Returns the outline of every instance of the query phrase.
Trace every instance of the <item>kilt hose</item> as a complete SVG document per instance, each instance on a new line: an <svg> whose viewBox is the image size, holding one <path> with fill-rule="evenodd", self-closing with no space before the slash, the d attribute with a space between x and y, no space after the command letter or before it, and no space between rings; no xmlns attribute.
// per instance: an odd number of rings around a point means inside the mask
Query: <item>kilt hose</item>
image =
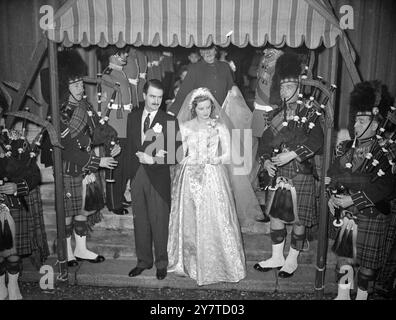
<svg viewBox="0 0 396 320"><path fill-rule="evenodd" d="M317 224L316 201L316 194L315 181L313 175L299 174L295 175L294 168L289 164L278 168L277 175L287 177L285 178L291 179L294 186L296 190L297 196L297 205L298 215L300 223L306 227L311 227Z"/></svg>
<svg viewBox="0 0 396 320"><path fill-rule="evenodd" d="M15 252L9 252L8 255L13 254L20 256L27 256L34 255L35 261L37 257L39 263L43 263L49 255L49 251L44 223L41 199L39 187L38 187L30 191L29 195L25 196L24 198L28 207L28 211L23 204L18 208L9 208L10 212L15 224Z"/></svg>
<svg viewBox="0 0 396 320"><path fill-rule="evenodd" d="M357 249L357 263L358 265L369 269L376 270L380 268L385 262L385 256L384 254L386 241L386 234L390 218L390 215L386 216L382 214L379 214L375 217L369 217L362 214L358 214L357 219L358 230L356 243Z"/></svg>

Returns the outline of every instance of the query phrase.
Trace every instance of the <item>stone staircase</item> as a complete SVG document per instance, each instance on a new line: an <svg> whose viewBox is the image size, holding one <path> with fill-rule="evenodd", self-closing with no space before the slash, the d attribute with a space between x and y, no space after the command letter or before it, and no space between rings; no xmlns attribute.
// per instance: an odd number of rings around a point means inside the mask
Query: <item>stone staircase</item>
<svg viewBox="0 0 396 320"><path fill-rule="evenodd" d="M135 259L133 224L133 217L131 213L131 208L128 209L130 214L122 216L116 215L110 212L106 208L102 210L103 218L101 222L95 225L94 230L89 236L88 244L90 249L101 254L110 259ZM267 225L265 228L260 228L257 232L251 233L242 232L242 235L247 261L259 261L271 255L271 243ZM55 255L56 231L56 222L54 186L53 182L46 182L41 187L41 192L43 201L44 219L46 227L48 242L51 250L51 254ZM310 241L308 250L302 253L299 259L301 264L312 265L316 263L317 241ZM328 265L332 265L335 263L334 256L330 253L328 256ZM285 253L287 253L290 243L290 235L285 246Z"/></svg>
<svg viewBox="0 0 396 320"><path fill-rule="evenodd" d="M247 263L247 277L236 284L232 283L219 283L202 287L197 286L195 281L186 277L181 277L171 274L163 281L158 281L155 276L155 268L145 271L141 276L134 278L127 277L129 270L136 265L136 259L133 224L133 218L132 214L121 216L114 215L106 209L101 211L103 216L101 223L95 225L94 230L89 236L87 243L89 249L102 255L107 259L104 263L94 264L83 262L76 268L69 268L69 283L82 285L101 286L141 287L160 288L165 287L191 289L235 290L243 291L282 292L314 292L315 284L317 241L310 241L308 250L300 254L299 261L299 268L294 276L289 279L282 279L277 276L277 271L262 273L253 269L253 264L267 258L271 255L271 245L270 236L267 231L269 226L253 233L242 232L243 241ZM52 179L43 179L44 183L41 187L44 211L44 217L51 256L46 263L53 266L56 271L56 222L54 185ZM327 270L325 278L325 293L335 294L336 288L334 277L335 260L329 249L327 260ZM39 282L41 275L32 265L25 261L22 281L32 281ZM290 244L290 235L284 248L286 255Z"/></svg>

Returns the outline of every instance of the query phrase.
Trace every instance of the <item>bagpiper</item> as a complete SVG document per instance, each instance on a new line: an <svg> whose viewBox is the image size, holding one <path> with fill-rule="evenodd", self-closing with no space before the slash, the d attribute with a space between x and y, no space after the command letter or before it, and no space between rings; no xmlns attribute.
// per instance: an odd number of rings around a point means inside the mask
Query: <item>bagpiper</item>
<svg viewBox="0 0 396 320"><path fill-rule="evenodd" d="M86 65L77 51L66 49L58 54L59 94L61 104L60 109L60 122L62 150L64 193L64 203L66 219L67 260L69 267L77 266L79 261L88 261L92 263L99 263L105 261L104 257L89 250L86 245L86 240L88 232L88 216L92 220L93 215L100 217L100 211L104 206L103 193L100 187L97 171L101 168L113 169L118 165L114 157L121 152L118 145L114 147L111 154L107 157L98 157L92 148L96 145L103 144L103 139L98 139L98 133L101 129L98 117L94 109L87 100L85 96L83 79L86 75ZM71 239L74 232L76 246L73 252ZM43 96L48 96L47 92L48 88L44 86L41 90L44 90ZM87 195L94 196L97 201L88 203L92 198ZM46 78L44 71L42 75ZM93 189L94 193L90 193Z"/></svg>
<svg viewBox="0 0 396 320"><path fill-rule="evenodd" d="M338 230L332 250L337 255L336 277L338 284L338 292L336 300L350 300L350 290L353 289L355 269L357 269L357 291L356 300L366 300L368 296L369 282L375 280L376 272L383 264L384 260L383 253L386 232L389 221L390 205L394 183L394 178L391 172L394 161L391 150L394 148L395 128L396 121L393 113L389 113L386 119L382 121L376 102L375 90L370 82L363 82L356 85L350 96L351 115L354 120L354 139L342 142L337 148L334 161L330 167L326 179L331 192L328 204L331 213L335 215ZM392 132L388 133L388 128L393 126Z"/></svg>
<svg viewBox="0 0 396 320"><path fill-rule="evenodd" d="M8 130L1 126L0 139L0 301L8 298L12 300L23 299L18 284L19 275L22 269L22 257L30 257L36 264L38 268L43 264L49 255L49 251L44 223L41 197L39 187L41 180L40 171L36 162L37 150L36 146L40 143L43 131L34 139L35 143L30 144L27 139L27 120L23 119L22 130ZM13 101L0 91L0 123L4 116ZM8 283L5 282L8 277Z"/></svg>
<svg viewBox="0 0 396 320"><path fill-rule="evenodd" d="M311 227L317 223L315 211L315 192L314 175L315 169L313 158L320 150L323 143L323 134L318 116L314 109L303 106L297 103L299 99L299 92L300 76L303 70L301 61L298 55L293 53L286 53L279 57L276 63L273 81L280 81L274 85L280 85L280 96L284 104L278 108L267 129L263 133L258 150L258 154L269 177L269 190L266 202L266 213L270 218L270 222L272 249L272 256L254 265L255 269L261 272L266 272L276 268L280 269L279 277L284 278L292 277L298 266L298 257L306 242L306 228ZM291 245L286 260L283 253L287 234L286 224L293 225L291 236Z"/></svg>

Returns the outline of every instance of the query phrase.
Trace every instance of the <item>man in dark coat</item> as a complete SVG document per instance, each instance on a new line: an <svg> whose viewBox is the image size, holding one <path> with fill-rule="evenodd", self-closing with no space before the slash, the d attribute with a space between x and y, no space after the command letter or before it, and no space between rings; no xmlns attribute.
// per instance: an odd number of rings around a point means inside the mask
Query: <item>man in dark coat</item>
<svg viewBox="0 0 396 320"><path fill-rule="evenodd" d="M168 259L167 250L168 230L171 199L171 186L169 165L176 163L176 153L181 145L181 141L176 141L179 130L178 120L159 109L161 103L164 90L161 82L155 78L147 82L144 87L145 107L137 110L133 110L128 117L127 132L127 145L126 154L129 164L128 177L131 182L132 207L134 215L134 226L136 253L138 261L137 266L130 271L129 276L133 277L152 267L154 262L157 269L157 277L160 281L165 278L167 274ZM152 246L154 242L155 260L153 258Z"/></svg>

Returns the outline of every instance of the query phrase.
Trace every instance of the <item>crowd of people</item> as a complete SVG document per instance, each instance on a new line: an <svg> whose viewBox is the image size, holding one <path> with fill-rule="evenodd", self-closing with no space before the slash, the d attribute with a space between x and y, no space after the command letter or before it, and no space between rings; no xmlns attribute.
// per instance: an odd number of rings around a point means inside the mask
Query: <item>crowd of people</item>
<svg viewBox="0 0 396 320"><path fill-rule="evenodd" d="M86 65L76 50L66 49L59 53L59 87L65 212L68 267L76 267L81 260L99 264L106 260L103 256L88 249L86 243L89 226L100 220L100 211L105 206L116 215L128 214L127 207L132 206L137 263L128 274L133 278L155 265L157 280L164 280L169 272L192 278L200 285L222 282L239 282L247 276L246 259L241 233L251 223L269 222L272 255L254 265L256 271L264 273L278 268L280 278L291 278L297 270L299 253L307 247L307 231L318 224L317 191L318 174L314 158L322 154L324 141L321 113L310 105L304 105L301 80L305 75L305 60L298 54L273 48L265 49L257 68L258 76L255 106L261 113L254 114L246 107L237 80L238 60L229 56L226 50L211 46L189 51L188 64L176 63L172 52L146 51L135 48L111 48L98 54L102 70L95 81L98 100L93 103L85 97L84 79L87 75ZM345 281L345 271L357 270L357 300L367 299L370 283L376 280L392 291L396 273L395 256L395 206L391 204L395 194L394 136L396 131L396 116L387 112L393 100L386 99L385 87L374 81L356 84L350 99L353 139L341 142L335 149L335 156L326 178L329 194L328 203L329 211L342 226L328 231L334 239L333 253L337 256L338 299L350 299L351 280ZM40 173L36 163L22 147L25 157L17 153L20 148L11 148L11 131L5 130L0 138L0 299L21 299L18 283L21 257L40 251L42 263L48 255L44 224L39 222L42 210L34 210L28 197L40 197L35 191L40 182ZM236 138L234 133L249 130L254 116L263 116L262 111L267 118L256 136L257 144ZM252 155L251 163L261 163L252 178L253 165L243 172L236 162L235 150ZM263 177L265 188L269 191L262 207L255 194L257 176ZM292 225L290 248L285 259L284 252L287 234L286 225ZM2 118L7 105L5 100L0 111ZM105 170L106 182L102 181L100 170ZM130 201L123 195L130 190ZM72 249L72 234L76 249ZM43 88L43 97L49 97Z"/></svg>

